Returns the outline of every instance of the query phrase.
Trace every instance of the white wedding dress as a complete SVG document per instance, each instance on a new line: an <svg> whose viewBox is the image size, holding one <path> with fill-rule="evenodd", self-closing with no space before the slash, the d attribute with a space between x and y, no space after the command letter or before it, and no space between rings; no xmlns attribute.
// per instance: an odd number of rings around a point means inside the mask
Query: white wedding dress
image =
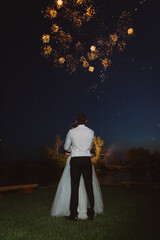
<svg viewBox="0 0 160 240"><path fill-rule="evenodd" d="M51 210L51 215L55 217L65 216L69 216L70 215L70 211L69 206L70 208L71 187L70 168L70 161L71 157L69 156L64 170L60 181L58 186ZM94 201L94 207L95 215L103 213L103 203L100 186L99 185L94 168L93 166L92 168L92 181L93 185ZM89 205L85 188L83 177L81 176L80 180L79 191L79 195L78 214L78 218L81 219L86 219L87 217L87 206Z"/></svg>

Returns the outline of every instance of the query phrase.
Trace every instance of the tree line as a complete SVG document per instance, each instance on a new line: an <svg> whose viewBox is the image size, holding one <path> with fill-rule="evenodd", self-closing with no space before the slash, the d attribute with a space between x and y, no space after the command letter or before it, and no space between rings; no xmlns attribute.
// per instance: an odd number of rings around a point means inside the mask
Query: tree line
<svg viewBox="0 0 160 240"><path fill-rule="evenodd" d="M92 162L96 168L106 169L106 167L111 166L127 166L135 168L149 168L154 171L160 173L160 152L158 151L151 151L142 147L135 148L131 148L127 149L121 154L120 153L116 155L114 154L110 154L104 146L104 141L99 136L95 136L93 148L91 152L92 154ZM64 141L61 137L61 135L57 134L54 142L51 146L47 145L46 145L41 148L39 164L43 166L48 165L52 167L56 171L63 170L65 166L68 157L62 149L62 144L63 146ZM0 165L2 165L4 161L4 157L5 153L1 145L0 148ZM23 158L22 161L23 163Z"/></svg>

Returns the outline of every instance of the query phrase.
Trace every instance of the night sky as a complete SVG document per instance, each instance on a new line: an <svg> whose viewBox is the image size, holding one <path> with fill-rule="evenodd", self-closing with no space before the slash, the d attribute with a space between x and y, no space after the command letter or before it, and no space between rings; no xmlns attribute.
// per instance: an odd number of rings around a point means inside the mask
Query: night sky
<svg viewBox="0 0 160 240"><path fill-rule="evenodd" d="M1 7L2 11L1 30L1 56L3 61L0 88L1 120L1 125L0 133L1 143L6 152L6 156L22 155L26 159L37 159L39 155L41 146L53 144L56 134L61 134L64 140L69 127L75 120L77 113L82 112L86 114L88 121L87 126L91 128L95 131L95 135L103 138L106 148L112 151L119 149L125 149L131 147L142 147L159 150L160 148L160 68L159 64L160 42L160 30L159 4L158 0L141 0L143 1L130 0L96 1L96 5L103 3L103 13L109 28L112 29L112 16L117 16L125 10L132 13L134 34L127 42L127 47L122 53L113 55L112 64L107 70L103 72L104 80L103 84L99 71L95 69L93 73L85 71L81 69L72 74L68 74L61 69L55 68L51 61L47 61L41 54L41 37L48 27L47 22L41 12L45 9L49 1L36 0L20 1L2 0Z"/></svg>

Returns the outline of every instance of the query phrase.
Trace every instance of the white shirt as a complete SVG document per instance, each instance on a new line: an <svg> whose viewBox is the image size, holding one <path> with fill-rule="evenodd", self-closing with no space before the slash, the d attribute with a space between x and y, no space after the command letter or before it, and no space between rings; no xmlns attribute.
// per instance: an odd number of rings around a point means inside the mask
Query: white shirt
<svg viewBox="0 0 160 240"><path fill-rule="evenodd" d="M66 150L71 151L71 157L86 156L91 156L90 151L92 148L94 140L94 131L84 125L79 125L75 128L70 130L67 135L66 138L64 146L65 151Z"/></svg>

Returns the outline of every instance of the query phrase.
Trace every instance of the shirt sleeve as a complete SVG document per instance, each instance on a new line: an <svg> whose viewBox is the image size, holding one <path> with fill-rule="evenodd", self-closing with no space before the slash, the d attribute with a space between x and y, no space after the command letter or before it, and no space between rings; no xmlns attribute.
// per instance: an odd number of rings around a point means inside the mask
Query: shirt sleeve
<svg viewBox="0 0 160 240"><path fill-rule="evenodd" d="M94 142L94 131L92 131L92 136L91 149L92 149Z"/></svg>
<svg viewBox="0 0 160 240"><path fill-rule="evenodd" d="M66 137L64 145L64 149L65 151L69 151L70 153L71 147L71 132L69 131Z"/></svg>

